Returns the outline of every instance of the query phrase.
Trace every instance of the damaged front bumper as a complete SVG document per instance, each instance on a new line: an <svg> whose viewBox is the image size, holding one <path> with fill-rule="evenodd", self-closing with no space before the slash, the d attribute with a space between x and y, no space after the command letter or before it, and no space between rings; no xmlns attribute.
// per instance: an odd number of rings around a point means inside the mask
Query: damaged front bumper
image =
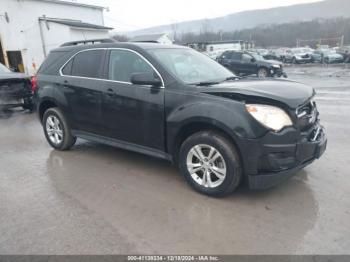
<svg viewBox="0 0 350 262"><path fill-rule="evenodd" d="M248 178L249 187L252 189L266 189L274 186L294 175L301 169L310 164L316 159L320 158L325 151L327 146L327 140L324 128L318 123L307 132L298 135L298 132L292 128L284 130L281 134L270 133L259 139L249 141L248 144L249 149L244 153L248 155L247 159L244 164L246 173ZM298 142L292 142L293 140Z"/></svg>

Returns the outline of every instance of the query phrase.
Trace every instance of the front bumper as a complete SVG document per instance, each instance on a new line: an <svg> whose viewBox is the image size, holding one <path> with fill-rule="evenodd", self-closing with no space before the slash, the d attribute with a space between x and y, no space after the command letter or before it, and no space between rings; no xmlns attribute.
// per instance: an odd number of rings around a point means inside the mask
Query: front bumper
<svg viewBox="0 0 350 262"><path fill-rule="evenodd" d="M280 68L276 68L274 67L270 68L270 75L274 77L276 76L278 77L282 77L282 76L286 78L287 78L287 74L284 71L282 65Z"/></svg>
<svg viewBox="0 0 350 262"><path fill-rule="evenodd" d="M262 138L254 140L248 142L248 148L243 154L247 156L244 162L244 170L248 178L249 187L252 189L266 189L274 186L280 183L294 175L301 169L310 164L316 159L320 158L326 150L327 144L327 139L325 133L324 128L317 123L313 128L301 135L293 128L287 129L278 134L273 133L269 133Z"/></svg>

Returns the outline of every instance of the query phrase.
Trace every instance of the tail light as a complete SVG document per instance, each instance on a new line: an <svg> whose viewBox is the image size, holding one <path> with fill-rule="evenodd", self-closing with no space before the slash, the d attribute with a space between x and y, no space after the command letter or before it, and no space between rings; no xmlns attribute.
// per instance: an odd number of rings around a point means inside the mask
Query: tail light
<svg viewBox="0 0 350 262"><path fill-rule="evenodd" d="M37 80L37 76L32 76L31 79L31 83L32 91L35 92L37 90L38 86Z"/></svg>

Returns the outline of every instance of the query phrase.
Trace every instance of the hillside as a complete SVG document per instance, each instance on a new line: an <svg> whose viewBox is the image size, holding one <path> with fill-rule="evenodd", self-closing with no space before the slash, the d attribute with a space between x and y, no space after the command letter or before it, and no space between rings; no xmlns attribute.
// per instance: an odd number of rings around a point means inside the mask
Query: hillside
<svg viewBox="0 0 350 262"><path fill-rule="evenodd" d="M176 24L177 34L190 32L197 33L204 30L213 31L232 31L255 27L264 24L278 24L299 21L309 21L318 18L350 17L350 0L325 0L318 2L305 4L301 4L284 7L280 7L268 9L248 11L240 12L217 18L189 21ZM163 25L155 27L129 32L126 34L130 36L141 34L157 33L162 32L173 33L172 25Z"/></svg>

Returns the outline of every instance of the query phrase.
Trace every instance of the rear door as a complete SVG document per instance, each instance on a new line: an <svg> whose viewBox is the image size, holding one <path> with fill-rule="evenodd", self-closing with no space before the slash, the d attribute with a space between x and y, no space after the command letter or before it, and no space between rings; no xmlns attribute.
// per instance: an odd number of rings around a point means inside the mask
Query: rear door
<svg viewBox="0 0 350 262"><path fill-rule="evenodd" d="M238 73L244 73L244 68L242 68L242 53L238 52L230 52L230 57L228 62L229 68L232 71Z"/></svg>
<svg viewBox="0 0 350 262"><path fill-rule="evenodd" d="M106 63L106 76L108 80L104 82L103 91L102 119L104 128L104 135L110 137L127 142L163 151L165 143L164 138L164 88L139 85L135 85L131 83L131 78L132 74L150 72L161 78L159 74L151 64L142 56L134 51L126 49L113 49L108 52L108 59Z"/></svg>
<svg viewBox="0 0 350 262"><path fill-rule="evenodd" d="M101 124L100 120L101 116L102 100L102 85L101 83L103 64L106 52L104 49L93 49L91 50L85 50L78 53L62 68L61 73L63 76L61 84L70 115L75 128L79 130L97 134L101 134Z"/></svg>

